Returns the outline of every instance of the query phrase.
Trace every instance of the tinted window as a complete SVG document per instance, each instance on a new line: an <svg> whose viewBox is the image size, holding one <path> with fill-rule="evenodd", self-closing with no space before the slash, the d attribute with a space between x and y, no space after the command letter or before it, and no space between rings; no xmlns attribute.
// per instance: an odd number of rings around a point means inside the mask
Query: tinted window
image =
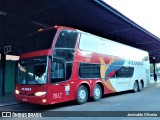
<svg viewBox="0 0 160 120"><path fill-rule="evenodd" d="M52 45L52 42L56 33L56 30L54 29L50 29L52 30L48 30L36 33L37 34L33 34L27 37L26 38L27 43L23 43L25 44L22 46L22 51L25 52L35 51L47 49L50 49ZM29 50L28 48L29 46Z"/></svg>
<svg viewBox="0 0 160 120"><path fill-rule="evenodd" d="M62 58L66 61L73 61L74 55L75 50L67 49L55 49L53 53L53 56L58 58Z"/></svg>
<svg viewBox="0 0 160 120"><path fill-rule="evenodd" d="M65 73L64 64L62 63L56 62L52 62L51 71L51 83L62 82L60 81L65 81ZM71 77L72 71L72 64L74 63L66 63L66 80L67 80Z"/></svg>
<svg viewBox="0 0 160 120"><path fill-rule="evenodd" d="M124 67L120 68L116 73L116 76L119 77L124 77L129 78L127 77L132 77L133 75L134 68L132 67Z"/></svg>
<svg viewBox="0 0 160 120"><path fill-rule="evenodd" d="M79 69L79 74L80 78L100 78L100 65L99 64L95 64L81 63Z"/></svg>
<svg viewBox="0 0 160 120"><path fill-rule="evenodd" d="M128 78L133 76L134 68L132 67L127 67L123 66L115 72L113 74L111 77L119 77ZM112 65L112 67L113 67L113 66Z"/></svg>
<svg viewBox="0 0 160 120"><path fill-rule="evenodd" d="M67 81L71 76L72 72L72 69L74 55L76 42L77 41L78 33L75 31L67 30L63 30L65 31L61 31L57 39L57 42L56 42L53 54L54 59L55 58L62 59L64 62L66 66L66 70L64 71L66 71L64 79L66 78Z"/></svg>
<svg viewBox="0 0 160 120"><path fill-rule="evenodd" d="M66 63L66 80L67 80L71 77L72 71L72 64L74 63Z"/></svg>
<svg viewBox="0 0 160 120"><path fill-rule="evenodd" d="M55 83L58 82L66 80L65 79L64 66L64 64L62 63L56 62L52 62L51 69L51 83Z"/></svg>
<svg viewBox="0 0 160 120"><path fill-rule="evenodd" d="M78 34L77 32L69 30L65 31L61 31L58 37L55 47L58 48L75 48L75 46Z"/></svg>

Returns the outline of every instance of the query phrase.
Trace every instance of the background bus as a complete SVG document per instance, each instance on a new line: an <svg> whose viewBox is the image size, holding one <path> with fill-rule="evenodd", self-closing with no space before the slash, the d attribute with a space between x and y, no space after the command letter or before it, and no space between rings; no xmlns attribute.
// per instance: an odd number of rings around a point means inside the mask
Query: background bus
<svg viewBox="0 0 160 120"><path fill-rule="evenodd" d="M55 26L44 30L39 30L39 32L35 33L28 38L28 42L31 47L31 52L24 54L20 55L20 59L18 65L16 83L15 95L17 100L25 102L39 104L43 105L54 104L72 100L76 100L80 104L85 103L90 96L96 101L100 99L103 94L107 94L117 92L129 90L133 90L134 92L141 91L145 87L149 81L149 60L148 53L144 51L106 39L87 33L71 28L59 26Z"/></svg>

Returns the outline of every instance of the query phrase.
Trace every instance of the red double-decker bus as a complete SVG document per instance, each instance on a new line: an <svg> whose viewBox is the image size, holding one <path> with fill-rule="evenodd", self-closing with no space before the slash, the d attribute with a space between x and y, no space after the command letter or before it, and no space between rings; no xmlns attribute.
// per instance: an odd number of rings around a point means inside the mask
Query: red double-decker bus
<svg viewBox="0 0 160 120"><path fill-rule="evenodd" d="M87 101L89 97L92 97L94 101L101 99L102 95L117 92L129 90L133 90L134 92L141 91L145 87L146 87L149 80L149 60L148 53L144 51L125 45L103 38L72 28L60 26L56 26L44 30L40 30L33 34L28 37L28 41L31 51L27 53L20 55L20 59L18 63L17 72L15 94L16 99L20 101L37 104L44 105L54 104L72 100L76 100L79 104L83 104Z"/></svg>

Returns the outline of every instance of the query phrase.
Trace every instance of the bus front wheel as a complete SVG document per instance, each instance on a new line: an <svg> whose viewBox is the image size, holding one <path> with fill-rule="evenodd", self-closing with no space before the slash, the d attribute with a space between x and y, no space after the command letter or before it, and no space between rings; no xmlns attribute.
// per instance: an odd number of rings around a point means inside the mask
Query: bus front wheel
<svg viewBox="0 0 160 120"><path fill-rule="evenodd" d="M97 101L101 99L102 95L102 89L100 85L98 84L97 84L94 86L93 95L92 97L94 101Z"/></svg>
<svg viewBox="0 0 160 120"><path fill-rule="evenodd" d="M88 99L88 92L87 88L83 85L82 85L78 88L77 95L77 99L76 100L78 104L84 104Z"/></svg>

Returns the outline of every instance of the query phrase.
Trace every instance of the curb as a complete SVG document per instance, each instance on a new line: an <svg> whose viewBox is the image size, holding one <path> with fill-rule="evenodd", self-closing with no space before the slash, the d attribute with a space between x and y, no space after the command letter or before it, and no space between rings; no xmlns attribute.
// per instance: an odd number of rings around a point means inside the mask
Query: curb
<svg viewBox="0 0 160 120"><path fill-rule="evenodd" d="M18 102L14 103L1 104L0 107L10 106L15 105L22 104L20 103L16 103Z"/></svg>

